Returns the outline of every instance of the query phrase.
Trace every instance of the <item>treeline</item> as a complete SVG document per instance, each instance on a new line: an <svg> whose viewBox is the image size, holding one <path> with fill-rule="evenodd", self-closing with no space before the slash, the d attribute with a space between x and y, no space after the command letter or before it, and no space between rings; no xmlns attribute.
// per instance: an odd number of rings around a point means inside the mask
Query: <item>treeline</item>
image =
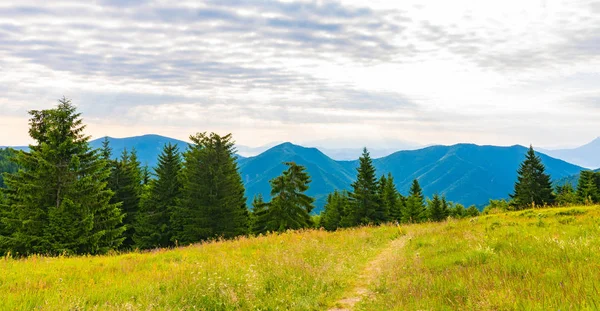
<svg viewBox="0 0 600 311"><path fill-rule="evenodd" d="M490 200L490 204L483 209L484 214L509 211L520 210L528 208L558 206L585 205L600 204L600 172L589 171L581 171L576 189L569 182L562 185L557 185L554 189L549 175L545 173L545 169L540 157L535 154L533 147L530 147L525 159L519 168L518 175L513 194L510 195L510 200Z"/></svg>
<svg viewBox="0 0 600 311"><path fill-rule="evenodd" d="M55 109L30 111L30 134L35 142L27 152L6 150L0 152L0 169L4 171L0 196L0 253L21 256L32 254L100 254L115 250L146 249L184 245L207 240L322 226L327 230L372 224L393 223L415 223L476 216L480 213L475 206L466 208L437 194L426 200L416 179L406 197L398 192L391 174L378 177L368 151L364 150L351 191L336 191L328 196L325 208L320 217L310 215L314 208L314 199L306 194L311 181L305 167L292 162L286 163L287 169L271 181L271 201L265 201L261 195L254 197L252 210L246 206L245 189L238 169L232 136L202 133L190 136L191 143L183 153L174 145L166 144L159 157L157 166L151 170L140 163L135 150L126 150L114 161L109 141L105 140L101 149L91 149L81 117L69 100L62 98ZM520 170L511 203L516 208L555 203L566 197L566 190L555 194L541 162L531 149ZM587 202L598 202L598 175L584 173L576 197L584 197Z"/></svg>
<svg viewBox="0 0 600 311"><path fill-rule="evenodd" d="M455 204L446 200L446 198L436 194L430 199L425 199L418 181L414 180L407 196L403 196L396 188L393 176L389 174L378 178L369 153L365 147L359 161L356 180L352 185L352 191L336 191L328 196L326 205L320 219L321 226L328 230L371 224L379 224L391 222L400 223L416 223L428 221L441 221L451 217L457 218L470 217L480 215L478 210L474 205L467 208L460 204Z"/></svg>

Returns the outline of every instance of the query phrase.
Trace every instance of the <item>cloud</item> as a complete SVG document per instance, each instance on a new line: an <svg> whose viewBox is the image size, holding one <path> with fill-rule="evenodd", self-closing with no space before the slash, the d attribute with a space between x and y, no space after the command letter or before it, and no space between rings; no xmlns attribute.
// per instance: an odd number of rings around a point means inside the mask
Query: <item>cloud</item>
<svg viewBox="0 0 600 311"><path fill-rule="evenodd" d="M466 1L446 3L343 0L337 1L216 0L171 2L134 0L122 1L106 0L95 2L56 1L51 4L25 0L0 4L0 69L11 74L0 76L0 107L5 115L24 115L27 109L51 107L62 94L73 98L90 119L110 118L125 123L146 123L172 127L205 124L222 128L240 123L247 128L284 126L288 128L329 127L334 132L350 128L357 123L395 133L438 128L440 137L451 131L466 133L476 127L492 139L501 127L491 120L490 111L504 115L542 111L552 117L556 106L563 104L589 108L594 99L576 98L571 94L590 91L593 86L577 76L600 71L600 8L595 1L556 1L547 5L509 1L485 5ZM556 95L544 91L544 85L564 85L568 80L576 90L555 88ZM514 128L529 128L525 121L519 121ZM574 117L586 112L571 110ZM548 135L528 134L543 139ZM533 97L535 91L545 95Z"/></svg>

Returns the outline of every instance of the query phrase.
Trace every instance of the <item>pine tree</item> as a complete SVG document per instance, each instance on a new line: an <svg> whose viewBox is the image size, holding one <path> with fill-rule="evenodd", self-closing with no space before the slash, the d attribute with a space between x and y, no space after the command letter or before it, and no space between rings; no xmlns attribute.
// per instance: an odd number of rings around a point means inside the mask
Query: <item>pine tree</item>
<svg viewBox="0 0 600 311"><path fill-rule="evenodd" d="M532 146L531 145L525 159L518 170L518 178L514 188L514 193L510 195L513 200L516 209L521 209L533 206L541 206L554 203L554 197L551 180L549 175L545 174L545 168L540 159L536 154Z"/></svg>
<svg viewBox="0 0 600 311"><path fill-rule="evenodd" d="M184 165L181 173L182 179L182 194L172 216L172 225L175 231L171 240L186 244L219 237L228 238L246 234L249 226L249 215L244 194L245 190L239 173L231 134L221 136L214 134L199 133L190 137L192 143L184 154Z"/></svg>
<svg viewBox="0 0 600 311"><path fill-rule="evenodd" d="M370 155L366 148L364 148L363 153L359 160L360 163L357 169L357 180L352 185L353 190L350 194L352 208L352 212L347 216L351 218L352 225L357 225L375 223L380 223L385 220L381 214L377 192L378 188L375 169L372 162Z"/></svg>
<svg viewBox="0 0 600 311"><path fill-rule="evenodd" d="M387 221L393 221L400 222L402 217L402 203L403 199L397 190L395 184L393 176L389 172L386 179L383 175L380 181L381 204L383 205L386 212L386 217Z"/></svg>
<svg viewBox="0 0 600 311"><path fill-rule="evenodd" d="M577 193L574 189L572 185L570 183L566 183L565 185L559 186L556 187L556 203L560 206L567 206L571 205L576 204L579 200Z"/></svg>
<svg viewBox="0 0 600 311"><path fill-rule="evenodd" d="M447 219L450 215L450 211L452 208L452 202L448 202L445 196L443 196L442 199L442 212L443 220Z"/></svg>
<svg viewBox="0 0 600 311"><path fill-rule="evenodd" d="M312 225L310 214L313 208L314 199L304 193L309 189L310 177L306 171L306 168L293 162L287 162L283 164L289 167L283 174L271 180L271 192L272 200L265 205L266 209L265 213L259 216L258 222L263 225L259 230L259 233L271 231L276 231L281 232L292 228L292 230L311 227Z"/></svg>
<svg viewBox="0 0 600 311"><path fill-rule="evenodd" d="M252 207L250 231L253 233L261 233L266 231L266 225L265 221L268 219L264 216L267 213L266 204L262 195L263 194L258 194L253 198Z"/></svg>
<svg viewBox="0 0 600 311"><path fill-rule="evenodd" d="M143 249L158 247L167 247L172 245L172 239L173 234L170 220L177 201L180 198L182 189L180 174L182 167L182 160L177 145L169 144L164 146L163 150L158 159L158 164L155 170L156 179L149 181L147 193L142 201L135 228L134 239L136 247Z"/></svg>
<svg viewBox="0 0 600 311"><path fill-rule="evenodd" d="M123 220L126 230L123 234L124 240L121 246L125 249L133 247L135 245L133 238L135 231L136 218L140 208L140 202L142 195L141 173L140 164L137 159L137 155L135 149L130 153L124 149L119 160L112 162L113 166L111 176L109 182L109 186L115 193L111 202L116 204L120 204L120 209L125 216Z"/></svg>
<svg viewBox="0 0 600 311"><path fill-rule="evenodd" d="M36 253L49 254L93 254L104 253L119 246L122 241L121 215L117 205L109 202L113 193L105 187L110 173L98 150L91 149L88 143L89 137L84 135L85 126L79 114L69 100L62 98L55 109L30 111L31 116L29 133L36 143L30 146L30 152L19 151L14 161L23 169L15 173L7 175L6 182L4 217L2 221L11 235L3 237L1 243L5 249L13 254L24 255Z"/></svg>
<svg viewBox="0 0 600 311"><path fill-rule="evenodd" d="M596 182L596 177L594 171L582 171L579 178L577 190L577 196L579 203L587 204L591 204L599 202L600 196L600 191L598 191L598 186Z"/></svg>
<svg viewBox="0 0 600 311"><path fill-rule="evenodd" d="M420 186L417 180L415 179L412 184L410 189L409 196L407 197L405 206L402 213L402 222L407 223L417 223L425 220L426 216L426 209L424 197Z"/></svg>
<svg viewBox="0 0 600 311"><path fill-rule="evenodd" d="M321 215L321 226L327 230L332 231L345 226L342 222L349 205L349 199L347 191L341 192L336 190L332 193L328 195L327 202Z"/></svg>
<svg viewBox="0 0 600 311"><path fill-rule="evenodd" d="M442 205L443 203L438 194L434 194L432 199L428 201L428 211L430 221L439 222L443 220L444 220L444 213Z"/></svg>
<svg viewBox="0 0 600 311"><path fill-rule="evenodd" d="M465 217L476 217L480 215L480 212L475 205L470 205L465 211Z"/></svg>

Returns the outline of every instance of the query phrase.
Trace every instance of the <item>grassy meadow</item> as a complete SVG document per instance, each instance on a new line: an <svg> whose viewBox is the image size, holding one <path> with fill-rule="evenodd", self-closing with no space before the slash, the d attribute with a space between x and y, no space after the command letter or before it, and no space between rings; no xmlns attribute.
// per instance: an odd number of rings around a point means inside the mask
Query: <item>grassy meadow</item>
<svg viewBox="0 0 600 311"><path fill-rule="evenodd" d="M330 233L323 231L303 231L195 245L178 249L107 256L62 258L32 257L20 260L10 259L0 260L0 309L5 310L258 310L320 310L331 304L352 283L355 273L371 258L398 235L398 229L393 227L363 228Z"/></svg>
<svg viewBox="0 0 600 311"><path fill-rule="evenodd" d="M90 257L63 257L53 258L38 256L22 259L0 258L0 310L326 310L333 307L346 308L341 298L353 296L358 286L366 288L351 306L358 310L600 310L600 207L575 207L523 211L483 216L477 218L404 226L369 227L329 232L312 230L201 244L169 250Z"/></svg>
<svg viewBox="0 0 600 311"><path fill-rule="evenodd" d="M484 216L468 220L458 221L451 220L441 224L423 224L407 227L409 239L403 248L396 251L383 262L379 273L373 277L374 281L369 288L372 295L356 306L360 310L600 310L600 207L577 207L537 210L529 210Z"/></svg>

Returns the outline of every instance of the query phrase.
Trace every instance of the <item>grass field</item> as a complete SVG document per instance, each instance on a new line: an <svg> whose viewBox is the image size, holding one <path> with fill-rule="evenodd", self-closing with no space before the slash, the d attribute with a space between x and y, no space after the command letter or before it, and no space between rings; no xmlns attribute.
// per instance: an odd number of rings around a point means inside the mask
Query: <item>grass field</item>
<svg viewBox="0 0 600 311"><path fill-rule="evenodd" d="M93 257L54 258L38 257L17 260L9 258L0 259L0 310L326 310L332 307L365 310L600 310L600 207L577 207L559 209L531 210L486 216L463 220L450 220L443 223L351 229L330 233L322 231L305 231L203 244L172 250Z"/></svg>
<svg viewBox="0 0 600 311"><path fill-rule="evenodd" d="M464 221L449 221L442 224L424 224L407 227L409 240L403 248L398 250L383 263L379 273L370 287L371 297L362 301L357 307L362 310L600 310L600 210L597 206L555 209L531 210L486 216Z"/></svg>

